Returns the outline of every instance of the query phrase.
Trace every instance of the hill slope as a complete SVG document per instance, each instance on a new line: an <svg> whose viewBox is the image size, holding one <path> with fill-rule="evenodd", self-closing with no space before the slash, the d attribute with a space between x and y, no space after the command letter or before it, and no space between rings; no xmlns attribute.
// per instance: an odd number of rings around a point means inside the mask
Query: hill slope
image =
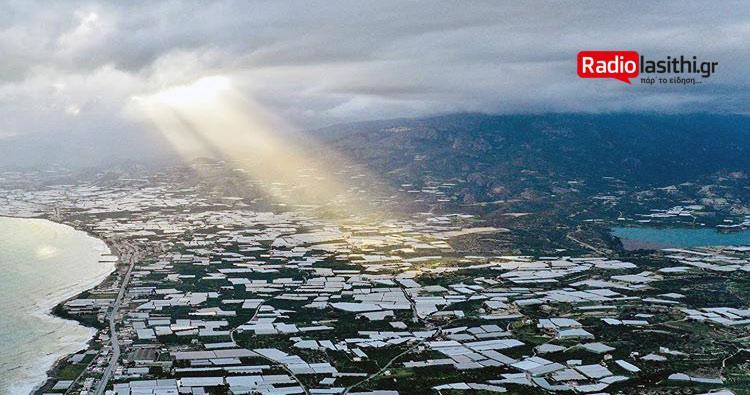
<svg viewBox="0 0 750 395"><path fill-rule="evenodd" d="M717 115L636 115L632 114L600 115L557 114L549 115L507 115L455 114L421 119L400 119L339 125L310 132L345 154L367 164L379 173L388 175L396 182L408 182L420 175L431 174L442 179L452 178L467 179L488 199L497 190L510 191L525 187L529 177L561 182L576 179L594 186L605 177L615 177L635 186L667 185L695 180L721 172L750 172L750 117Z"/></svg>

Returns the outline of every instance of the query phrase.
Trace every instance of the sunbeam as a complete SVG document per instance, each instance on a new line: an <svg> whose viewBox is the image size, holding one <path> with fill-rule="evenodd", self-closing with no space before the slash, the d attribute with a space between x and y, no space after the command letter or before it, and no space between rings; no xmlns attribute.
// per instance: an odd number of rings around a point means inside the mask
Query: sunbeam
<svg viewBox="0 0 750 395"><path fill-rule="evenodd" d="M132 97L132 103L138 112L146 116L182 157L187 160L203 156L227 161L242 169L279 202L298 205L325 205L341 214L358 214L366 210L360 199L347 198L349 185L336 174L348 163L339 156L315 143L307 136L303 137L289 132L289 128L257 104L242 95L233 87L230 79L223 76L204 77L189 84L172 87L151 94ZM272 187L280 183L288 186L285 190Z"/></svg>

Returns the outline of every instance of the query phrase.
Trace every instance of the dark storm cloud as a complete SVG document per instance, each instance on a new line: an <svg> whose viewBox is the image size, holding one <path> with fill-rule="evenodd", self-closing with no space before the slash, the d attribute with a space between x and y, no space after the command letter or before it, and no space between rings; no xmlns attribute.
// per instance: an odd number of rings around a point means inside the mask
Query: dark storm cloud
<svg viewBox="0 0 750 395"><path fill-rule="evenodd" d="M245 94L300 129L353 120L422 115L455 111L512 112L692 111L747 112L750 27L750 2L585 2L329 1L297 2L277 1L119 1L38 2L0 1L0 140L5 141L30 133L85 135L89 133L135 134L143 126L122 113L131 97L216 74L228 76ZM582 49L632 49L655 57L686 54L721 62L715 76L700 86L672 88L625 85L616 81L578 80L575 71L575 54Z"/></svg>

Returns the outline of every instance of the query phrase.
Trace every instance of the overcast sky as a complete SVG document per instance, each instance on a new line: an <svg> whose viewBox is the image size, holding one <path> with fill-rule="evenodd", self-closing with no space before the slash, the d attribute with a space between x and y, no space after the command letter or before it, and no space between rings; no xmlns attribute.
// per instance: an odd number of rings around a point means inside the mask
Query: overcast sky
<svg viewBox="0 0 750 395"><path fill-rule="evenodd" d="M34 134L36 143L106 135L125 141L145 127L124 110L131 98L214 75L226 76L241 93L299 130L342 122L466 111L501 113L643 111L674 112L697 111L747 113L750 57L750 2L551 2L547 3L428 1L200 1L32 2L0 0L0 145ZM720 62L716 74L700 86L672 88L634 84L630 86L614 80L583 80L576 77L575 53L588 49L630 49L654 58L683 54Z"/></svg>

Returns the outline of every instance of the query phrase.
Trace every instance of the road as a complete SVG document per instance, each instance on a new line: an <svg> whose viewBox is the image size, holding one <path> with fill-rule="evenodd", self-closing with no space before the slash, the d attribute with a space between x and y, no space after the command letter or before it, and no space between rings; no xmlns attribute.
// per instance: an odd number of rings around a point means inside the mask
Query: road
<svg viewBox="0 0 750 395"><path fill-rule="evenodd" d="M267 360L273 363L273 364L277 364L291 376L298 384L306 395L309 395L309 392L307 388L295 374L283 364L281 364L276 361L259 354L258 355L259 357ZM265 300L257 306L255 311L252 317L249 321L254 321L259 313L261 307L265 302ZM237 330L237 328L230 330L230 338L233 343L237 344L234 335Z"/></svg>
<svg viewBox="0 0 750 395"><path fill-rule="evenodd" d="M605 255L607 252L597 248L574 237L570 234L567 234L567 238L572 241L587 249L589 249L599 254Z"/></svg>
<svg viewBox="0 0 750 395"><path fill-rule="evenodd" d="M346 387L342 395L346 395L353 389L369 381L382 374L390 368L392 364L403 356L413 351L417 348L422 345L426 342L434 339L439 337L442 333L442 326L438 327L437 331L431 336L420 340L406 350L400 353L392 358L379 370L371 375L360 381L350 386Z"/></svg>
<svg viewBox="0 0 750 395"><path fill-rule="evenodd" d="M142 252L136 246L129 244L123 243L117 246L120 257L127 261L128 267L121 283L117 297L108 315L109 326L110 330L110 344L112 349L112 353L107 367L103 373L101 380L97 382L93 392L96 395L103 395L115 369L117 367L120 355L120 347L117 335L116 325L119 309L126 292L127 286L130 279L132 270L136 262L142 258Z"/></svg>
<svg viewBox="0 0 750 395"><path fill-rule="evenodd" d="M428 337L421 339L407 349L389 360L381 369L362 380L345 388L341 395L349 394L353 389L379 376L389 369L392 365L395 362L403 356L413 351L420 346L429 341L439 338L443 333L443 328L453 323L457 319L452 319L438 326L437 327L435 333Z"/></svg>

